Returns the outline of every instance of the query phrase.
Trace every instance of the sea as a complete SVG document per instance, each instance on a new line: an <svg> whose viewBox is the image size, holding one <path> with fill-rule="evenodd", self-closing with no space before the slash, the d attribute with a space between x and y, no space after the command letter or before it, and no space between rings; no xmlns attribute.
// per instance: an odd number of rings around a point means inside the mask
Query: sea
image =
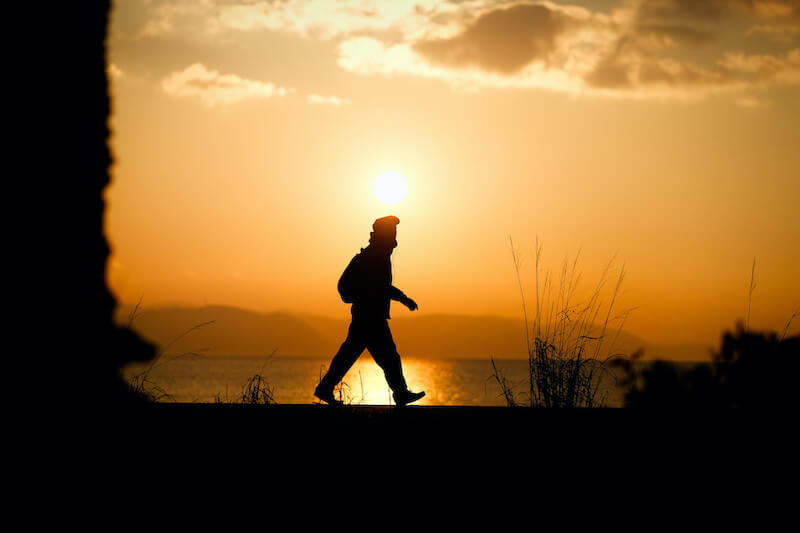
<svg viewBox="0 0 800 533"><path fill-rule="evenodd" d="M330 362L330 358L291 356L232 356L195 354L160 358L151 363L127 365L123 370L125 380L143 382L144 387L162 402L240 403L249 380L258 374L277 404L307 404L316 402L313 391ZM403 368L409 388L414 391L424 390L427 394L417 405L472 406L499 406L508 405L489 359L442 359L402 358ZM348 373L336 393L346 403L353 405L391 405L392 399L382 371L365 352ZM504 377L519 403L528 403L528 362L524 360L501 359L495 361L499 374ZM598 386L598 399L604 399L604 406L622 407L624 391L618 382L620 377L612 373L604 374Z"/></svg>

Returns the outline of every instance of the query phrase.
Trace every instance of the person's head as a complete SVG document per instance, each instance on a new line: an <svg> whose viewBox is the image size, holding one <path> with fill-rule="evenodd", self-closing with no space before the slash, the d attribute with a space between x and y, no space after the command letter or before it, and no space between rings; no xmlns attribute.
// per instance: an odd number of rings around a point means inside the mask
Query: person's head
<svg viewBox="0 0 800 533"><path fill-rule="evenodd" d="M370 244L374 247L391 252L397 245L396 237L397 233L396 228L400 221L396 216L387 216L377 219L373 224L373 230L370 234Z"/></svg>

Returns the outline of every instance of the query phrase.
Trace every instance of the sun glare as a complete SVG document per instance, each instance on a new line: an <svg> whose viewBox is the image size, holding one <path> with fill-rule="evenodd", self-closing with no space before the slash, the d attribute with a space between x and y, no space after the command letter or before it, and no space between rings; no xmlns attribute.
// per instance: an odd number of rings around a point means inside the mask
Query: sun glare
<svg viewBox="0 0 800 533"><path fill-rule="evenodd" d="M381 202L385 204L394 204L403 200L407 193L408 186L406 180L400 173L392 171L385 171L377 176L373 184L373 191L376 198Z"/></svg>

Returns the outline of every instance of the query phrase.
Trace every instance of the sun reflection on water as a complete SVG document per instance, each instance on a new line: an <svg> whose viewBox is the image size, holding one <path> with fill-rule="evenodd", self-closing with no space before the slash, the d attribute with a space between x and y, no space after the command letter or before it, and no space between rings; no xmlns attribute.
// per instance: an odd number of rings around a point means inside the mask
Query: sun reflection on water
<svg viewBox="0 0 800 533"><path fill-rule="evenodd" d="M403 358L403 369L408 387L413 391L425 391L427 395L414 405L458 405L478 403L481 399L474 394L470 394L462 387L463 373L457 371L453 362L438 360L434 362L423 359ZM344 378L345 388L345 398L350 400L352 404L388 405L392 403L391 393L382 371L374 361L367 357L359 359Z"/></svg>

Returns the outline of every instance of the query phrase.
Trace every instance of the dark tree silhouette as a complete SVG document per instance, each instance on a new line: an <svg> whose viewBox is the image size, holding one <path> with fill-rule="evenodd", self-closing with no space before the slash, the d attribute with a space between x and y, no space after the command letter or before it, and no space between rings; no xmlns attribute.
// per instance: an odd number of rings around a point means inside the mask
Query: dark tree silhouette
<svg viewBox="0 0 800 533"><path fill-rule="evenodd" d="M623 369L623 385L628 387L624 404L629 407L684 408L738 407L745 408L788 409L800 406L800 398L796 391L800 367L800 336L781 338L775 332L751 332L739 323L734 331L723 333L719 350L713 354L710 364L700 364L690 369L686 369L665 361L656 361L649 365L638 367L629 361L617 361L617 365Z"/></svg>
<svg viewBox="0 0 800 533"><path fill-rule="evenodd" d="M112 159L108 144L110 103L107 74L106 41L110 5L109 1L32 5L22 8L31 11L30 21L35 19L45 54L33 53L24 62L31 79L26 112L15 135L23 149L13 155L23 162L21 170L29 186L29 207L23 220L32 230L26 246L34 253L24 255L32 290L23 295L24 320L30 342L35 343L35 364L50 377L46 395L48 400L59 399L55 407L80 401L87 410L101 410L146 401L127 386L119 373L122 366L132 361L144 361L154 357L154 348L128 329L115 326L112 317L116 302L106 283L106 270L110 249L104 230L104 190L109 184Z"/></svg>

